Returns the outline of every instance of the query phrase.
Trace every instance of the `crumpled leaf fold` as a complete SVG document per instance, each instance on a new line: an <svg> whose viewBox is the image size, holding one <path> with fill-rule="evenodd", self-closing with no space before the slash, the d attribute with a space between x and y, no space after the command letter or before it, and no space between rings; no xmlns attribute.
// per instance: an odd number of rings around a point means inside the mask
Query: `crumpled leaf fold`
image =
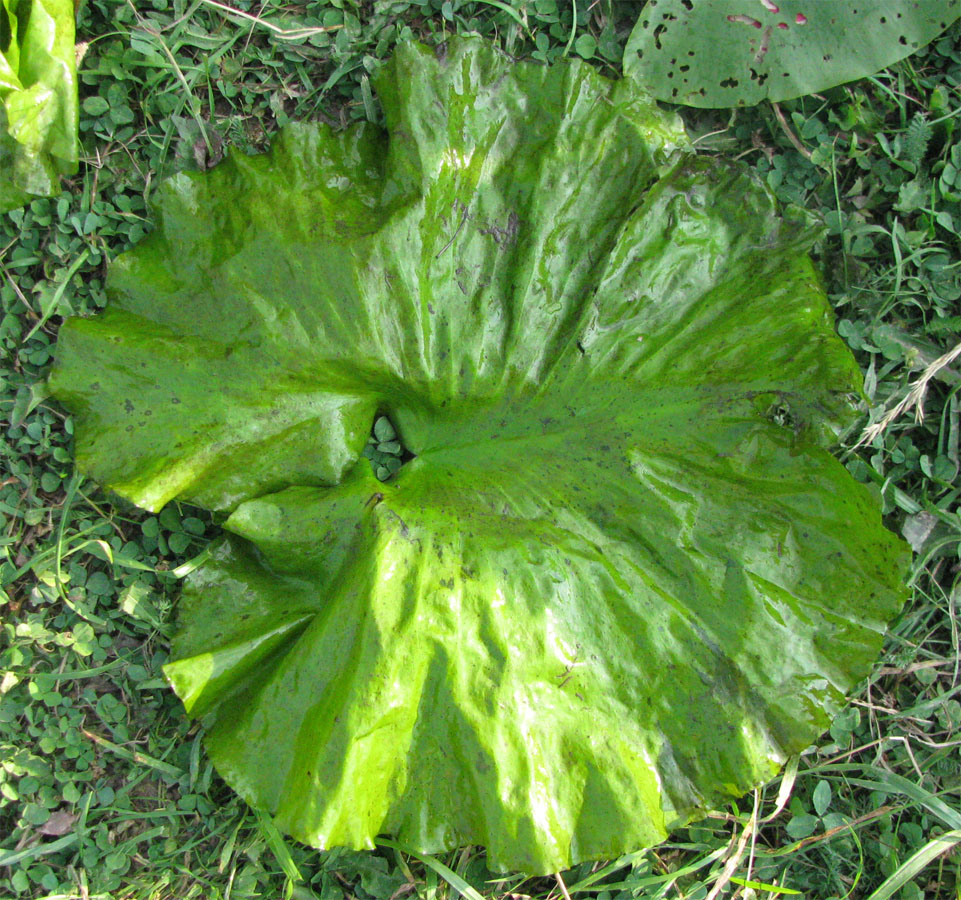
<svg viewBox="0 0 961 900"><path fill-rule="evenodd" d="M766 779L824 728L879 651L885 624L903 603L904 545L882 525L875 500L829 452L839 430L852 424L861 374L834 330L832 312L807 253L819 227L800 211L783 212L743 168L691 155L680 124L624 82L611 83L580 62L546 67L515 63L477 39L453 39L439 50L403 45L377 82L387 128L291 125L264 157L234 156L207 175L177 175L156 193L156 231L112 266L107 313L63 325L51 387L75 416L80 469L148 510L180 498L225 513L226 538L186 582L167 675L190 714L204 718L209 756L232 787L294 837L320 847L368 847L388 832L419 853L483 843L491 866L542 873L656 844L672 829ZM388 483L378 482L362 454L373 421L386 414L412 457Z"/></svg>
<svg viewBox="0 0 961 900"><path fill-rule="evenodd" d="M59 193L59 177L76 172L78 161L78 92L74 40L74 6L72 0L0 0L0 213L17 208L36 196L51 196Z"/></svg>

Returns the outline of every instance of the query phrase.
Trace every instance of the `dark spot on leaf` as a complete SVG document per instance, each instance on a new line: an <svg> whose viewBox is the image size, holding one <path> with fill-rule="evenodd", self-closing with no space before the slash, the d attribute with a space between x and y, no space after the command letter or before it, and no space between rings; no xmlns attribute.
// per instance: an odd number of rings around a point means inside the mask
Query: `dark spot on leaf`
<svg viewBox="0 0 961 900"><path fill-rule="evenodd" d="M127 413L133 412L135 407L131 399L126 399L124 404L124 408Z"/></svg>

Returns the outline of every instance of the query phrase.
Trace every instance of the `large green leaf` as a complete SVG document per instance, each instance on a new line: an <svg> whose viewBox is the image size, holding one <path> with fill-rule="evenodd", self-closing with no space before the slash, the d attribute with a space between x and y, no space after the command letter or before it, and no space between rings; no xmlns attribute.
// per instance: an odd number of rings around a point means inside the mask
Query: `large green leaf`
<svg viewBox="0 0 961 900"><path fill-rule="evenodd" d="M388 129L290 126L266 157L234 157L206 176L178 175L157 192L157 231L112 267L106 314L64 324L51 386L75 415L80 468L147 509L179 496L227 512L228 537L186 584L168 675L190 714L205 717L208 753L231 786L293 836L318 846L368 847L383 832L424 853L472 842L488 846L490 865L543 873L658 842L675 826L766 779L822 729L878 653L886 621L900 608L905 546L882 526L874 498L827 452L836 430L851 421L859 370L832 328L831 312L806 252L817 230L800 212L779 216L771 196L739 168L689 155L677 120L579 62L551 68L513 63L481 41L453 40L439 53L403 46L377 83ZM414 458L383 485L361 456L373 419L387 412Z"/></svg>
<svg viewBox="0 0 961 900"><path fill-rule="evenodd" d="M33 196L49 196L59 192L59 175L75 173L77 167L78 102L74 42L74 0L0 0L0 213L21 206Z"/></svg>
<svg viewBox="0 0 961 900"><path fill-rule="evenodd" d="M867 76L917 51L961 16L961 0L738 0L648 0L628 41L624 58L625 74L636 78L659 99L695 107L715 108L754 105L766 99L778 101L812 93Z"/></svg>

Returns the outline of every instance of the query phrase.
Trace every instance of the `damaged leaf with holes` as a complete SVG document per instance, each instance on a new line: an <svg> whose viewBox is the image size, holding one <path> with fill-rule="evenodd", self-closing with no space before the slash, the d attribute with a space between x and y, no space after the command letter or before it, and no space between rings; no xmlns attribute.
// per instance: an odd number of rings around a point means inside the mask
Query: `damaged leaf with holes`
<svg viewBox="0 0 961 900"><path fill-rule="evenodd" d="M754 105L764 100L779 101L809 94L866 77L919 50L961 16L961 0L732 0L648 0L628 41L624 57L624 74L635 78L658 99L694 107L717 108Z"/></svg>
<svg viewBox="0 0 961 900"><path fill-rule="evenodd" d="M51 196L60 192L59 177L76 172L78 160L78 110L74 34L74 0L0 0L0 213L22 206L35 196Z"/></svg>
<svg viewBox="0 0 961 900"><path fill-rule="evenodd" d="M208 753L227 782L291 836L319 847L370 847L386 833L420 854L481 843L492 868L542 873L656 844L672 829L766 780L824 729L878 653L886 623L901 606L906 547L882 526L877 501L829 452L838 431L851 425L861 381L806 252L819 228L797 209L779 213L769 192L738 167L692 155L679 122L625 82L610 83L585 63L516 64L479 39L453 39L439 51L403 45L375 81L387 129L359 123L337 133L320 124L288 126L265 157L234 156L207 175L178 174L155 193L156 231L112 265L106 313L63 325L51 387L75 416L78 467L147 510L180 498L226 514L226 537L187 580L167 674L190 715L203 719ZM386 481L369 464L374 451L401 463Z"/></svg>

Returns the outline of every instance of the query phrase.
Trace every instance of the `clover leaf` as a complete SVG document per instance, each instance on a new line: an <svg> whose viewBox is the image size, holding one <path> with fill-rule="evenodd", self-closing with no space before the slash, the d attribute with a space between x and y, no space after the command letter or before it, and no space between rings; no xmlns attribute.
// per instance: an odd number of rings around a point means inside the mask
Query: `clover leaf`
<svg viewBox="0 0 961 900"><path fill-rule="evenodd" d="M478 39L454 39L437 51L403 45L377 82L387 130L360 124L336 133L322 124L289 126L264 157L235 156L207 175L178 174L156 193L156 231L112 266L106 313L64 323L51 387L75 415L79 468L148 510L180 497L227 513L227 537L187 581L167 675L191 715L204 717L209 755L230 785L293 836L316 846L368 847L389 832L420 853L483 843L491 866L540 873L658 843L668 831L766 779L824 729L878 653L886 622L901 606L905 546L883 527L875 500L828 451L838 429L851 424L860 371L832 328L832 314L806 251L818 229L798 210L779 215L771 195L738 167L689 153L680 124L624 82L610 83L584 63L517 64ZM376 452L400 462L383 482L364 457Z"/></svg>
<svg viewBox="0 0 961 900"><path fill-rule="evenodd" d="M76 172L78 159L78 110L76 68L74 44L74 5L72 0L0 0L0 213L21 206L34 196L48 196L59 193L59 175Z"/></svg>

